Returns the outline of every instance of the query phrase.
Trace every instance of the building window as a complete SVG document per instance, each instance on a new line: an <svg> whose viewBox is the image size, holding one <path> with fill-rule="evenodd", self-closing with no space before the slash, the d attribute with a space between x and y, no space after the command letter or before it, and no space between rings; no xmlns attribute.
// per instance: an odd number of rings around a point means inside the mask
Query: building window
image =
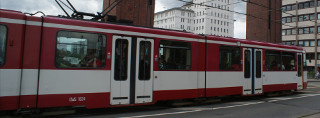
<svg viewBox="0 0 320 118"><path fill-rule="evenodd" d="M294 16L290 19L292 19L292 22L296 22L296 16Z"/></svg>
<svg viewBox="0 0 320 118"><path fill-rule="evenodd" d="M309 2L305 2L304 4L304 8L309 8L310 7L310 3Z"/></svg>
<svg viewBox="0 0 320 118"><path fill-rule="evenodd" d="M315 28L314 27L310 27L309 34L310 32L310 34L315 32Z"/></svg>
<svg viewBox="0 0 320 118"><path fill-rule="evenodd" d="M303 28L299 28L299 30L298 34L303 34L304 30Z"/></svg>
<svg viewBox="0 0 320 118"><path fill-rule="evenodd" d="M309 33L309 28L303 28L304 32L304 34L309 34L310 32Z"/></svg>
<svg viewBox="0 0 320 118"><path fill-rule="evenodd" d="M299 22L303 21L304 17L305 16L301 15L299 17L298 15L298 20Z"/></svg>
<svg viewBox="0 0 320 118"><path fill-rule="evenodd" d="M314 1L310 1L310 7L314 7L315 5Z"/></svg>
<svg viewBox="0 0 320 118"><path fill-rule="evenodd" d="M320 60L320 53L317 53L317 60Z"/></svg>
<svg viewBox="0 0 320 118"><path fill-rule="evenodd" d="M225 46L220 46L219 51L219 68L220 70L229 71L239 71L240 69L240 58L241 52L239 47Z"/></svg>
<svg viewBox="0 0 320 118"><path fill-rule="evenodd" d="M309 19L309 15L304 15L303 18L304 21L308 21Z"/></svg>
<svg viewBox="0 0 320 118"><path fill-rule="evenodd" d="M280 71L280 67L281 61L280 51L266 50L265 55L265 70L268 71Z"/></svg>
<svg viewBox="0 0 320 118"><path fill-rule="evenodd" d="M286 7L286 11L288 11L292 10L291 7L291 5L287 5Z"/></svg>
<svg viewBox="0 0 320 118"><path fill-rule="evenodd" d="M296 35L296 29L292 29L292 35Z"/></svg>
<svg viewBox="0 0 320 118"><path fill-rule="evenodd" d="M86 33L80 32L63 31L59 31L57 35L56 57L55 62L56 67L61 68L93 68L104 67L104 66L106 62L105 56L106 58L106 36L101 34Z"/></svg>
<svg viewBox="0 0 320 118"><path fill-rule="evenodd" d="M4 65L6 56L6 46L7 32L7 27L3 25L0 25L0 66Z"/></svg>
<svg viewBox="0 0 320 118"><path fill-rule="evenodd" d="M315 45L315 41L313 40L310 41L310 46L314 47Z"/></svg>
<svg viewBox="0 0 320 118"><path fill-rule="evenodd" d="M304 46L304 45L303 41L298 41L298 46Z"/></svg>
<svg viewBox="0 0 320 118"><path fill-rule="evenodd" d="M296 41L294 41L293 40L292 45L296 45Z"/></svg>
<svg viewBox="0 0 320 118"><path fill-rule="evenodd" d="M291 35L291 29L287 29L289 30L286 30L286 35Z"/></svg>
<svg viewBox="0 0 320 118"><path fill-rule="evenodd" d="M304 8L304 4L303 3L299 3L298 6L299 9L303 9Z"/></svg>
<svg viewBox="0 0 320 118"><path fill-rule="evenodd" d="M314 20L315 18L315 14L310 14L310 17L309 15L310 20Z"/></svg>
<svg viewBox="0 0 320 118"><path fill-rule="evenodd" d="M304 41L304 45L305 47L309 47L310 45L309 46L309 41Z"/></svg>
<svg viewBox="0 0 320 118"><path fill-rule="evenodd" d="M307 53L306 56L307 59L310 60L314 60L315 58L315 53Z"/></svg>
<svg viewBox="0 0 320 118"><path fill-rule="evenodd" d="M296 10L296 4L293 4L292 6L292 10Z"/></svg>
<svg viewBox="0 0 320 118"><path fill-rule="evenodd" d="M160 41L159 54L159 69L162 70L190 70L191 68L191 43L187 42L177 41L172 41L162 40Z"/></svg>
<svg viewBox="0 0 320 118"><path fill-rule="evenodd" d="M287 11L286 8L286 6L282 6L282 11Z"/></svg>

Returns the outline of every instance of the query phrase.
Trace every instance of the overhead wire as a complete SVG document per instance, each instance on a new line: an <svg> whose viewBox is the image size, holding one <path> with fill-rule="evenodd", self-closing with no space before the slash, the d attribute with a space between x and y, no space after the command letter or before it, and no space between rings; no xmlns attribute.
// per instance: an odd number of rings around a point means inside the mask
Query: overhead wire
<svg viewBox="0 0 320 118"><path fill-rule="evenodd" d="M239 12L226 9L223 9L219 7L209 6L211 5L205 5L201 3L187 2L189 1L180 0L176 0L179 1L184 2L189 4L189 5L191 4L196 5L203 6L211 8L213 8L221 10L230 12L242 15L244 15L254 18L266 21L270 21L268 20L270 19L266 19L255 16L245 13L243 13ZM287 26L293 28L298 28L299 30L299 27L286 24L282 23L282 20L278 21L274 20L270 20L272 22L283 25L283 26ZM241 0L239 1L245 2L256 5L267 8L269 8L269 7L256 3L252 2L244 1L245 0ZM272 10L276 10L274 9L269 9ZM311 27L309 26L304 26L307 27ZM281 12L283 12L282 9ZM305 29L304 31L306 31Z"/></svg>
<svg viewBox="0 0 320 118"><path fill-rule="evenodd" d="M211 8L213 8L221 10L230 12L238 14L243 15L249 16L254 18L266 21L270 21L268 19L261 18L256 16L250 15L246 13L243 13L239 12L226 9L223 9L219 7L209 6L211 5L205 5L198 3L190 2L182 0L177 0L183 2L190 4L199 5L199 6L203 6ZM291 26L289 25L283 24L282 22L280 23L276 21L272 20L271 21L273 22L281 24L287 26ZM293 27L292 25L291 27Z"/></svg>
<svg viewBox="0 0 320 118"><path fill-rule="evenodd" d="M266 8L270 9L269 8L269 7L262 4L256 3L251 1L241 0L240 1L255 5ZM271 11L281 11L282 13L290 15L296 17L296 15L291 13L289 13L285 11L282 10L282 8L278 9L276 9L270 8ZM302 20L304 21L308 21L315 22L315 19L310 19L306 20ZM296 9L298 9L298 6L296 6ZM302 26L305 27L309 27L307 26ZM298 20L297 18L296 20Z"/></svg>

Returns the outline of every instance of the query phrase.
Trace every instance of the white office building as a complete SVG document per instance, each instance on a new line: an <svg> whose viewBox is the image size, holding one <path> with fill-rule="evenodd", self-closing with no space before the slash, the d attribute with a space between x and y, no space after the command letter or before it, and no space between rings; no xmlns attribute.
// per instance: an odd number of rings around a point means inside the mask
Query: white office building
<svg viewBox="0 0 320 118"><path fill-rule="evenodd" d="M154 27L168 29L180 30L184 30L188 32L194 32L194 11L180 8L171 8L173 9L166 10L161 12L155 13L154 23Z"/></svg>
<svg viewBox="0 0 320 118"><path fill-rule="evenodd" d="M232 0L193 0L193 4L189 4L185 5L180 8L175 8L160 12L155 13L154 23L154 27L164 28L167 29L184 30L198 34L214 35L226 37L234 37L234 18L233 13L227 10L233 11L233 7Z"/></svg>

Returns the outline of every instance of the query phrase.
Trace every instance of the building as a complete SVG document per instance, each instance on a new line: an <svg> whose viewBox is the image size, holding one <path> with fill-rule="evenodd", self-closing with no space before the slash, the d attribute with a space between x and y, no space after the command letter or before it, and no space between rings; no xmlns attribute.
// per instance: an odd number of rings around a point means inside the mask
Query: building
<svg viewBox="0 0 320 118"><path fill-rule="evenodd" d="M154 27L162 28L167 29L181 30L185 30L189 32L194 32L194 11L180 8L171 8L173 9L166 10L161 12L155 13L154 22Z"/></svg>
<svg viewBox="0 0 320 118"><path fill-rule="evenodd" d="M184 30L198 34L214 35L228 37L234 37L234 17L232 12L234 8L232 3L231 5L232 0L193 0L192 2L185 5L180 8L175 8L160 12L156 13L155 16L154 27L158 27L167 29ZM172 17L174 21L170 22Z"/></svg>
<svg viewBox="0 0 320 118"><path fill-rule="evenodd" d="M123 23L138 26L153 27L153 20L155 4L155 0L104 0L103 5L103 9L108 9L104 12L107 12L109 9L110 11L108 14L107 21L109 21ZM120 2L119 3L119 4L116 3Z"/></svg>
<svg viewBox="0 0 320 118"><path fill-rule="evenodd" d="M266 42L275 43L281 43L281 22L278 21L281 21L281 0L251 0L247 2L247 24L246 31L247 29L246 38L248 40L253 40ZM286 0L289 1L294 1L292 0Z"/></svg>
<svg viewBox="0 0 320 118"><path fill-rule="evenodd" d="M282 14L282 43L288 45L296 45L301 46L305 49L307 54L306 57L308 61L307 60L308 71L314 71L316 65L319 65L316 67L319 67L320 61L319 62L320 56L320 49L317 47L320 46L320 41L318 37L320 37L318 33L320 32L320 27L318 27L318 20L316 20L320 18L320 2L319 0L316 4L314 0L283 0L282 3L283 4L282 9L284 11Z"/></svg>

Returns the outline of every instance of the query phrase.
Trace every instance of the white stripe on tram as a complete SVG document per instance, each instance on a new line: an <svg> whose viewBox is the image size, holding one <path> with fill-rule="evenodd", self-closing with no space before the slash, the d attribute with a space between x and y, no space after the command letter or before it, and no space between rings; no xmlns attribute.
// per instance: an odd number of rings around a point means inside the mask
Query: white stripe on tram
<svg viewBox="0 0 320 118"><path fill-rule="evenodd" d="M98 28L90 27L78 26L72 25L68 25L52 23L44 23L44 27L59 28L63 29L78 30L88 31L105 33L109 33L127 35L132 35L137 36L150 37L164 39L174 39L184 41L189 41L205 43L205 40L192 38L183 37L179 37L167 35L163 35L147 33L135 32L131 31L127 31L108 29ZM286 51L303 52L302 50L290 49L275 47L265 46L246 44L242 44L240 45L244 47L259 48L264 49L279 50ZM0 22L11 23L21 24L25 24L25 20L20 20L5 18L1 18L0 16ZM237 46L237 43L235 42L231 42L217 41L210 40L206 41L209 43L216 44L228 45L233 46ZM27 25L37 26L41 26L41 22L33 21L27 21Z"/></svg>

